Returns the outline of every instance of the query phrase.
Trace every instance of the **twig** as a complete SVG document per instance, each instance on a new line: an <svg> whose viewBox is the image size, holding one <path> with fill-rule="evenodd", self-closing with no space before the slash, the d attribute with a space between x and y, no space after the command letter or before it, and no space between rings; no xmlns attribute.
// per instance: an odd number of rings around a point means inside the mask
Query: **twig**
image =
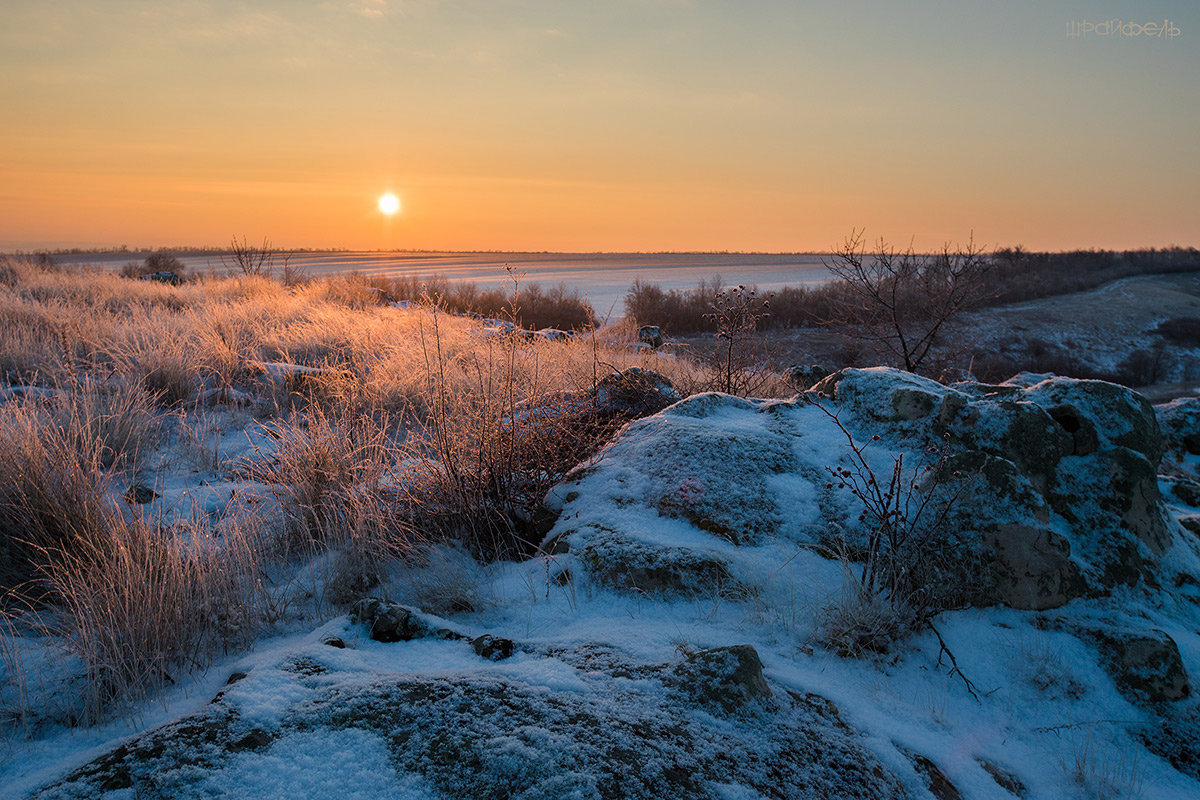
<svg viewBox="0 0 1200 800"><path fill-rule="evenodd" d="M1070 730L1087 726L1092 727L1102 723L1129 725L1146 725L1153 724L1149 721L1141 720L1128 720L1101 719L1094 720L1060 724L1058 725L1037 727L1032 729L1034 733L1052 733L1057 736L1063 731Z"/></svg>
<svg viewBox="0 0 1200 800"><path fill-rule="evenodd" d="M951 663L952 667L949 674L953 675L956 674L963 680L967 690L974 699L979 702L979 697L975 690L975 686L971 680L962 672L953 653L946 644L942 636L932 621L928 621L928 625L939 641L938 666L942 665L941 657L944 652L947 655Z"/></svg>

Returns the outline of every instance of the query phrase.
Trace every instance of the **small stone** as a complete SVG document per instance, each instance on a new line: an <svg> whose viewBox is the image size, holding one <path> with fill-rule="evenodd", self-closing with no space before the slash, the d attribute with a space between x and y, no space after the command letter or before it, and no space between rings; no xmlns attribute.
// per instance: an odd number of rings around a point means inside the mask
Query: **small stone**
<svg viewBox="0 0 1200 800"><path fill-rule="evenodd" d="M143 505L151 502L155 499L161 496L152 489L142 484L137 484L128 488L123 496L126 503Z"/></svg>
<svg viewBox="0 0 1200 800"><path fill-rule="evenodd" d="M753 701L768 699L773 696L763 674L761 661L756 650L751 645L735 645L696 652L673 670L673 675L693 700L705 706L715 707L726 712L738 712Z"/></svg>
<svg viewBox="0 0 1200 800"><path fill-rule="evenodd" d="M388 603L377 598L365 598L352 605L351 614L356 620L370 623L370 638L376 641L386 642L406 641L429 634L428 627L409 609L398 604Z"/></svg>
<svg viewBox="0 0 1200 800"><path fill-rule="evenodd" d="M499 661L511 657L515 644L509 639L493 636L488 633L471 640L471 643L476 653L482 657L494 661Z"/></svg>
<svg viewBox="0 0 1200 800"><path fill-rule="evenodd" d="M979 759L980 765L993 779L997 784L1016 797L1023 798L1028 794L1028 788L1012 772L988 760Z"/></svg>

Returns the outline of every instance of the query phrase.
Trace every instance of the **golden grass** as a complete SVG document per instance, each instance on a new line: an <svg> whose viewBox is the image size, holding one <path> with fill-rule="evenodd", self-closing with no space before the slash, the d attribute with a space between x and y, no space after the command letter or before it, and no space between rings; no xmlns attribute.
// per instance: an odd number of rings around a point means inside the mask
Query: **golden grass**
<svg viewBox="0 0 1200 800"><path fill-rule="evenodd" d="M427 306L392 308L357 282L337 279L290 288L262 277L208 278L173 286L83 269L58 269L12 258L0 260L0 386L8 394L31 384L30 399L0 401L0 587L14 590L0 634L0 652L13 662L13 615L32 605L50 604L56 640L85 670L80 720L97 720L122 702L146 697L172 675L205 664L216 649L245 645L262 626L293 617L304 601L321 617L371 590L386 592L390 566L430 541L457 540L482 557L513 556L536 547L544 492L566 471L595 451L620 422L598 423L562 397L585 397L601 378L634 365L662 373L685 394L711 386L711 371L687 359L635 348L628 324L557 342L495 333L474 320ZM269 487L264 496L238 490L246 502L217 523L201 520L166 527L118 498L157 446L166 427L185 463L196 470L254 478ZM246 425L253 413L274 443L251 466L233 470L220 451L220 423ZM8 669L9 695L27 696L27 677ZM234 396L254 401L235 417L215 405Z"/></svg>

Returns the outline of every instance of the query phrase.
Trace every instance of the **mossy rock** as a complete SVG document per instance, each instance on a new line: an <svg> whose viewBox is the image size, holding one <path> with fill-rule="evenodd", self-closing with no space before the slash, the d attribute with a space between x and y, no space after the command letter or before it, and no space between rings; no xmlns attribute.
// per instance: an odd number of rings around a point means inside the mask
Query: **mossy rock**
<svg viewBox="0 0 1200 800"><path fill-rule="evenodd" d="M1132 700L1150 703L1172 702L1187 699L1191 694L1190 683L1176 643L1168 634L1158 629L1086 629L1082 634L1095 644L1101 655L1101 663L1109 671L1119 691Z"/></svg>
<svg viewBox="0 0 1200 800"><path fill-rule="evenodd" d="M1054 378L1031 388L1026 395L1029 399L1045 408L1069 408L1079 419L1089 421L1094 427L1102 445L1128 448L1140 454L1156 468L1164 452L1164 442L1154 408L1143 396L1123 386L1103 381Z"/></svg>
<svg viewBox="0 0 1200 800"><path fill-rule="evenodd" d="M664 596L747 596L753 591L733 577L726 563L717 557L681 547L651 546L617 534L592 539L574 549L575 556L588 576L598 584L614 589Z"/></svg>
<svg viewBox="0 0 1200 800"><path fill-rule="evenodd" d="M985 536L991 555L991 573L993 577L993 595L996 600L1016 609L1043 610L1061 607L1075 598L1088 595L1088 587L1079 568L1071 558L1071 549L1068 540L1050 530L1015 524L997 526Z"/></svg>
<svg viewBox="0 0 1200 800"><path fill-rule="evenodd" d="M751 645L736 645L700 651L691 655L671 672L673 681L693 702L728 713L743 711L757 701L765 701L773 696L763 674L762 663L756 650Z"/></svg>

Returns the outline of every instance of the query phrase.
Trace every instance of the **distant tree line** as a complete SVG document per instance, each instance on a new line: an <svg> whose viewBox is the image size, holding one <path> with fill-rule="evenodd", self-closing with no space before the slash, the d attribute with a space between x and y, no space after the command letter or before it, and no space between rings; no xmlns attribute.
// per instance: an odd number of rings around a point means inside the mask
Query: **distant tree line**
<svg viewBox="0 0 1200 800"><path fill-rule="evenodd" d="M992 306L1091 289L1121 278L1143 275L1200 271L1200 249L1175 247L1124 251L1084 250L1055 253L1030 252L1019 246L998 249L986 256L987 269L981 271L972 293L971 308ZM853 325L863 323L877 311L861 294L862 282L842 275L827 283L810 286L786 286L765 297L769 297L769 315L757 320L758 329ZM717 331L712 312L731 289L717 276L689 290L663 289L658 283L637 279L632 285L624 300L625 314L641 324L653 324L674 335Z"/></svg>

